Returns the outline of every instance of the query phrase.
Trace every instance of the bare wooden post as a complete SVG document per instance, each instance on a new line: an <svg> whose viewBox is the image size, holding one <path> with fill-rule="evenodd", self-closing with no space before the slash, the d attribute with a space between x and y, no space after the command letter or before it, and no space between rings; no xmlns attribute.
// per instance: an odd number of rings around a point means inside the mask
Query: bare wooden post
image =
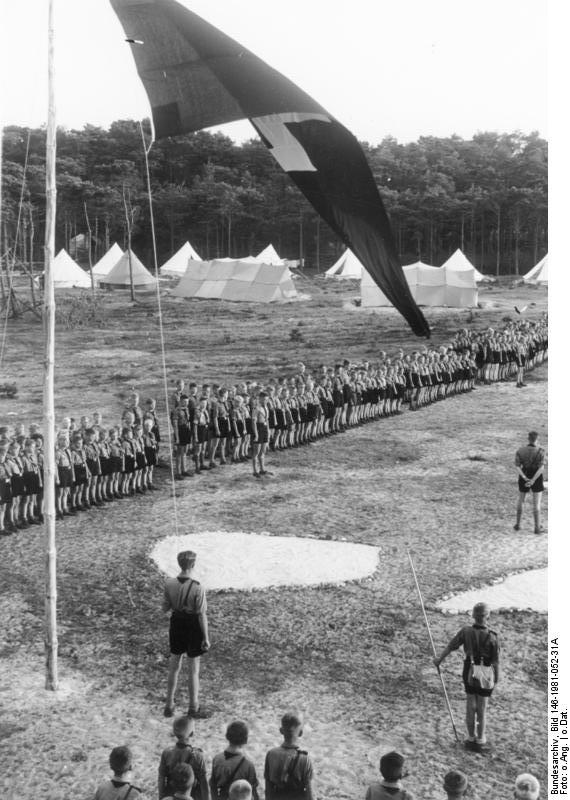
<svg viewBox="0 0 570 800"><path fill-rule="evenodd" d="M58 689L58 665L56 552L55 523L55 432L54 417L55 307L53 280L53 267L55 244L56 191L56 127L54 77L54 0L49 0L48 53L48 110L46 152L46 203L44 321L45 354L43 399L44 407L44 430L45 450L44 473L44 503L46 558L45 603L45 647L46 665L45 688L54 691Z"/></svg>
<svg viewBox="0 0 570 800"><path fill-rule="evenodd" d="M127 230L127 245L129 269L130 287L131 301L135 302L135 297L132 266L131 243L131 233L133 217L133 212L130 203L130 196L128 202L126 195L125 186L123 183L123 198Z"/></svg>
<svg viewBox="0 0 570 800"><path fill-rule="evenodd" d="M91 245L91 229L88 215L87 210L86 202L84 200L84 210L86 221L88 233L88 256L91 285L92 295L94 299L95 296L95 285L94 280L92 260Z"/></svg>

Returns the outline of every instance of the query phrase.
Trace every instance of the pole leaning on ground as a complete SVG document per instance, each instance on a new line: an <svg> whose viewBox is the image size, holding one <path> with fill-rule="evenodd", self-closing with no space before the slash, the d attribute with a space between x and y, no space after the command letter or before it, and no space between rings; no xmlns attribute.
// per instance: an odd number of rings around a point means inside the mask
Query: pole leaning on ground
<svg viewBox="0 0 570 800"><path fill-rule="evenodd" d="M434 657L435 659L437 656L435 647L424 604L422 595L411 554L409 548L406 548L419 598L430 641ZM456 727L450 703L444 681L439 667L438 665L437 670L441 683L445 699L456 741L459 742L460 740Z"/></svg>

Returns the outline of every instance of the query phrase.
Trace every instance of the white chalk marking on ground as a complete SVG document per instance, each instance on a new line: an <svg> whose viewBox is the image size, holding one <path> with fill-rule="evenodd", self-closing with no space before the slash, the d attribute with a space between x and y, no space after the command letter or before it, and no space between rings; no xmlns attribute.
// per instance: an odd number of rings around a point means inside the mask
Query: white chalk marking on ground
<svg viewBox="0 0 570 800"><path fill-rule="evenodd" d="M438 602L437 606L442 610L453 613L470 612L473 606L478 602L487 602L492 610L505 609L525 610L529 609L541 613L546 613L548 609L547 586L547 567L510 575L503 581L464 592Z"/></svg>
<svg viewBox="0 0 570 800"><path fill-rule="evenodd" d="M367 545L307 538L278 536L240 532L220 531L208 531L200 533L167 538L157 542L149 555L162 572L169 576L176 576L179 572L176 557L181 550L194 550L197 554L195 577L209 590L232 589L250 590L277 586L333 584L364 578L373 575L378 564L379 548Z"/></svg>

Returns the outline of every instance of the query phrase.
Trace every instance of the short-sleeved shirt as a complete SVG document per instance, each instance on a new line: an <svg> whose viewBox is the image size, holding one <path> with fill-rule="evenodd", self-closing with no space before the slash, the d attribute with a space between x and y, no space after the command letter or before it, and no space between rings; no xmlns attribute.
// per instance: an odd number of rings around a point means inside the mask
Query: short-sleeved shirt
<svg viewBox="0 0 570 800"><path fill-rule="evenodd" d="M236 752L225 751L213 757L210 785L213 800L220 796L227 798L230 785L236 780L245 779L250 783L254 800L257 800L258 796L257 788L258 782L255 767L252 761L242 753ZM223 787L220 793L218 787Z"/></svg>
<svg viewBox="0 0 570 800"><path fill-rule="evenodd" d="M191 791L191 797L195 800L207 800L202 795L201 787L203 782L207 780L206 765L203 753L201 749L195 748L188 744L177 742L173 747L167 748L162 752L159 768L159 776L161 779L161 786L166 794L173 794L173 787L169 784L169 779L175 766L179 764L189 764L192 768L195 778L195 783ZM161 798L165 795L161 793Z"/></svg>
<svg viewBox="0 0 570 800"><path fill-rule="evenodd" d="M127 782L113 780L109 780L99 785L96 791L94 800L127 800L136 800L136 798L141 797L141 791Z"/></svg>
<svg viewBox="0 0 570 800"><path fill-rule="evenodd" d="M415 796L407 790L400 786L399 783L386 782L382 781L373 783L367 788L365 800L415 800Z"/></svg>
<svg viewBox="0 0 570 800"><path fill-rule="evenodd" d="M545 464L545 453L543 448L532 444L528 444L518 449L515 456L515 465L521 468L525 475L530 478Z"/></svg>
<svg viewBox="0 0 570 800"><path fill-rule="evenodd" d="M477 624L469 626L463 626L452 639L448 646L451 651L456 650L462 645L464 649L465 657L468 658L480 656L483 663L494 666L498 668L500 646L497 634L486 626Z"/></svg>
<svg viewBox="0 0 570 800"><path fill-rule="evenodd" d="M266 783L266 793L269 798L276 796L290 800L300 799L304 797L304 791L311 783L313 776L312 762L308 753L294 745L283 744L268 751L265 759L264 776ZM278 788L287 776L303 788L299 790Z"/></svg>
<svg viewBox="0 0 570 800"><path fill-rule="evenodd" d="M163 610L167 613L170 609L174 612L181 612L194 615L205 613L207 609L207 604L205 591L202 585L197 581L185 576L179 576L175 578L168 578L165 583L163 602Z"/></svg>

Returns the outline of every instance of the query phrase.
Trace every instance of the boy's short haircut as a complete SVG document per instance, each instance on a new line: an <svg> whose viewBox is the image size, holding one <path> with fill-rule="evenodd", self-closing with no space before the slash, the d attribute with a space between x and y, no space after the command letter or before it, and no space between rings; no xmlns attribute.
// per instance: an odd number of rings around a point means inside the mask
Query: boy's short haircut
<svg viewBox="0 0 570 800"><path fill-rule="evenodd" d="M238 779L230 785L228 796L230 800L251 800L252 794L252 788L250 783L244 779Z"/></svg>
<svg viewBox="0 0 570 800"><path fill-rule="evenodd" d="M380 771L383 777L387 781L394 782L398 780L402 777L404 758L401 754L395 751L390 751L390 752L382 756L380 760Z"/></svg>
<svg viewBox="0 0 570 800"><path fill-rule="evenodd" d="M538 432L534 431L530 431L528 435L529 442L534 443L538 438Z"/></svg>
<svg viewBox="0 0 570 800"><path fill-rule="evenodd" d="M281 728L283 732L291 732L302 725L302 720L300 716L291 712L287 712L281 719Z"/></svg>
<svg viewBox="0 0 570 800"><path fill-rule="evenodd" d="M177 561L179 565L182 570L186 570L194 566L197 557L195 552L191 551L180 551L177 556Z"/></svg>
<svg viewBox="0 0 570 800"><path fill-rule="evenodd" d="M258 395L259 398L266 397L267 397L267 392L265 391L260 391Z"/></svg>
<svg viewBox="0 0 570 800"><path fill-rule="evenodd" d="M538 800L540 789L540 785L535 776L529 773L523 773L516 777L514 788L515 788L514 797L515 795L516 800Z"/></svg>
<svg viewBox="0 0 570 800"><path fill-rule="evenodd" d="M189 388L192 389L197 388L197 384L194 382L188 384Z"/></svg>
<svg viewBox="0 0 570 800"><path fill-rule="evenodd" d="M94 428L90 427L85 430L85 435L94 435L95 433L95 432Z"/></svg>
<svg viewBox="0 0 570 800"><path fill-rule="evenodd" d="M479 602L473 607L472 616L476 619L483 619L490 614L490 610L489 605L483 602Z"/></svg>
<svg viewBox="0 0 570 800"><path fill-rule="evenodd" d="M173 723L173 731L177 738L184 737L194 733L194 719L187 716L180 716L175 719Z"/></svg>
<svg viewBox="0 0 570 800"><path fill-rule="evenodd" d="M118 746L113 748L109 757L109 765L114 774L121 775L132 768L132 752L128 746Z"/></svg>
<svg viewBox="0 0 570 800"><path fill-rule="evenodd" d="M230 744L237 746L247 745L249 732L246 723L239 721L234 721L227 726L226 733L226 738Z"/></svg>
<svg viewBox="0 0 570 800"><path fill-rule="evenodd" d="M153 403L156 403L156 400L153 398L147 398L145 402L146 405L149 405Z"/></svg>
<svg viewBox="0 0 570 800"><path fill-rule="evenodd" d="M194 773L192 767L186 763L178 763L172 770L169 777L169 782L175 792L185 792L193 786L195 779Z"/></svg>

